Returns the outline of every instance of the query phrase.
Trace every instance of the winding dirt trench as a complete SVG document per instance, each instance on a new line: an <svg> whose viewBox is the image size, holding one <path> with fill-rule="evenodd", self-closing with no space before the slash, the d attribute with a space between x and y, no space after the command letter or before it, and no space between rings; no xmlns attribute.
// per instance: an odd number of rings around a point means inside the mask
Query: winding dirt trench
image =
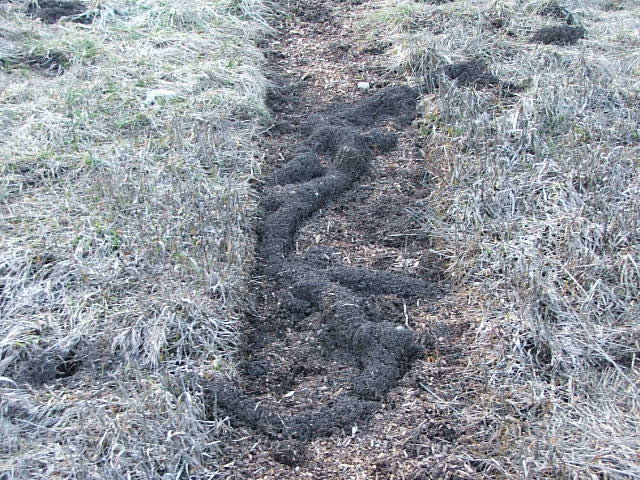
<svg viewBox="0 0 640 480"><path fill-rule="evenodd" d="M371 5L335 0L318 3L292 0L276 34L265 47L277 86L269 98L276 123L264 140L269 175L259 191L263 213L258 229L255 311L246 316L242 330L245 334L237 382L216 381L207 392L212 418L228 418L236 438L225 446L225 478L421 478L420 450L407 440L427 431L442 433L442 424L432 422L430 400L418 401L426 381L419 365L443 354L443 345L452 345L461 330L436 320L447 286L435 260L429 256L429 238L410 212L424 200L429 187L415 125L419 91L386 79L378 57L387 46L382 40L366 38L355 23ZM449 358L456 358L455 348L450 348ZM368 89L357 87L366 80Z"/></svg>

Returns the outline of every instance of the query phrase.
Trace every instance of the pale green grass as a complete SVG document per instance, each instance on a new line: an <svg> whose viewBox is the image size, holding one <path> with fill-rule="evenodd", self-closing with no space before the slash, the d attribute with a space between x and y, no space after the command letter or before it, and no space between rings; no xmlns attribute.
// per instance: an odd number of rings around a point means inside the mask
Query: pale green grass
<svg viewBox="0 0 640 480"><path fill-rule="evenodd" d="M252 141L269 116L264 101L267 83L261 72L262 55L254 44L267 29L268 4L257 0L186 1L116 1L91 3L98 15L92 26L65 21L49 26L27 18L18 2L0 4L0 126L0 377L0 472L11 478L209 478L216 473L217 425L207 420L199 393L204 379L223 366L235 347L235 315L246 300L246 276L252 261L251 217L256 206L247 183L260 169L260 157ZM26 384L25 367L41 367L54 378L63 360L77 362L78 373L70 377Z"/></svg>
<svg viewBox="0 0 640 480"><path fill-rule="evenodd" d="M640 308L640 10L636 2L572 1L560 2L587 31L587 37L573 46L538 45L528 40L539 27L562 23L560 19L536 15L546 2L459 0L439 6L411 1L388 1L369 20L369 26L385 29L395 40L387 62L390 71L419 85L425 75L440 71L447 63L483 59L500 79L527 87L511 99L500 99L495 91L462 87L439 73L440 89L425 95L422 128L426 160L433 182L433 193L425 202L428 208L414 212L434 239L433 250L446 262L450 276L467 296L466 318L475 319L468 337L470 358L464 385L475 385L474 390L454 392L468 406L451 412L459 428L466 432L452 448L446 461L476 478L640 478L640 398L639 394Z"/></svg>

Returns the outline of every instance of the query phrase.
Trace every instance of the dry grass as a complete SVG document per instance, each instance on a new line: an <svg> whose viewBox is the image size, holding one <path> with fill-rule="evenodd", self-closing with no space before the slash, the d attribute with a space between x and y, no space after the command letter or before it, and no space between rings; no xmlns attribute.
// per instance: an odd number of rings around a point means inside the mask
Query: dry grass
<svg viewBox="0 0 640 480"><path fill-rule="evenodd" d="M265 31L269 7L263 0L167 2L134 2L115 0L90 4L97 17L91 26L65 21L48 26L27 17L20 3L0 3L0 249L0 476L4 478L209 478L216 473L217 423L207 421L199 395L202 379L215 370L224 370L235 341L234 316L247 300L245 283L253 246L249 224L255 205L247 184L261 164L252 140L268 114L264 102L267 83L260 70L262 58L254 43Z"/></svg>
<svg viewBox="0 0 640 480"><path fill-rule="evenodd" d="M498 78L526 87L512 97L501 97L496 89L463 87L440 73L438 90L425 96L422 130L434 190L424 210L414 212L434 238L434 251L444 259L468 306L465 314L475 322L470 332L469 365L463 376L441 386L440 398L454 395L467 405L450 413L465 433L443 461L460 464L471 478L640 478L640 411L638 355L640 351L640 175L640 10L635 2L569 1L562 3L575 23L586 28L586 38L571 46L541 45L530 41L532 34L543 26L558 25L569 20L539 15L546 2L456 0L442 5L401 0L387 2L369 21L394 36L394 49L389 58L389 70L416 83L452 62L482 59Z"/></svg>

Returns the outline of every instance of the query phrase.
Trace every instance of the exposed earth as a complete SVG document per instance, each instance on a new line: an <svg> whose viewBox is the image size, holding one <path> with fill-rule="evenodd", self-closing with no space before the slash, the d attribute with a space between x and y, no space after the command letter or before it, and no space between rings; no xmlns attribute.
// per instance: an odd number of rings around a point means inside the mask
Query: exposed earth
<svg viewBox="0 0 640 480"><path fill-rule="evenodd" d="M64 18L68 18L72 21L77 23L88 24L92 23L94 16L86 12L86 6L80 2L74 1L42 0L29 2L25 12L32 17L37 18L48 24L55 23Z"/></svg>
<svg viewBox="0 0 640 480"><path fill-rule="evenodd" d="M455 316L454 300L437 260L429 254L430 239L410 212L422 203L430 186L415 123L421 90L434 87L431 80L415 90L387 77L378 57L388 45L379 39L367 38L354 21L364 14L367 4L333 1L320 3L291 2L274 36L264 45L275 85L269 99L275 123L264 139L268 180L256 187L261 199L262 219L258 227L257 261L254 274L255 308L245 316L241 329L245 334L236 379L213 381L207 393L211 419L228 418L232 440L224 444L223 477L234 478L427 478L444 474L446 469L435 471L422 457L427 449L433 458L460 434L447 423L447 404L436 405L428 387L435 377L449 374L466 360L459 341L468 324ZM481 62L449 66L445 74L468 84L483 87L511 88L486 72ZM460 384L460 378L445 383Z"/></svg>

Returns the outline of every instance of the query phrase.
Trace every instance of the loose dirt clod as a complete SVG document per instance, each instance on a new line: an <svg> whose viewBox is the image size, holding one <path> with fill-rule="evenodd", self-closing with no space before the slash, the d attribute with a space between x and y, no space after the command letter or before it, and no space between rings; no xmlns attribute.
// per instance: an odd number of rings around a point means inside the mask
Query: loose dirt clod
<svg viewBox="0 0 640 480"><path fill-rule="evenodd" d="M473 59L468 61L448 64L442 68L442 74L437 71L431 72L425 75L424 82L420 89L426 92L430 92L439 87L441 82L439 77L443 74L450 79L455 81L460 86L470 87L476 89L498 88L504 94L508 94L522 90L521 86L500 79L489 71L485 62L479 59Z"/></svg>
<svg viewBox="0 0 640 480"><path fill-rule="evenodd" d="M539 30L532 36L531 41L537 43L561 45L573 45L579 40L586 37L586 31L583 27L566 25L556 26L546 27Z"/></svg>
<svg viewBox="0 0 640 480"><path fill-rule="evenodd" d="M575 25L575 19L572 13L565 7L558 4L554 2L550 2L542 7L537 11L538 15L552 17L557 19L566 21L567 25Z"/></svg>
<svg viewBox="0 0 640 480"><path fill-rule="evenodd" d="M34 359L27 362L15 378L18 383L27 383L33 386L40 386L58 379L69 377L75 374L81 364L81 360L78 359L76 352L72 349L55 352L44 351Z"/></svg>
<svg viewBox="0 0 640 480"><path fill-rule="evenodd" d="M62 18L69 17L71 21L84 24L91 24L93 21L93 15L82 15L86 10L85 5L79 2L73 1L43 0L29 3L26 12L33 18L41 19L44 23L51 24L58 22Z"/></svg>
<svg viewBox="0 0 640 480"><path fill-rule="evenodd" d="M481 87L500 85L500 80L494 75L487 71L486 64L480 60L472 60L465 62L457 63L448 65L445 69L445 72L449 78L457 81L461 85L469 85Z"/></svg>

